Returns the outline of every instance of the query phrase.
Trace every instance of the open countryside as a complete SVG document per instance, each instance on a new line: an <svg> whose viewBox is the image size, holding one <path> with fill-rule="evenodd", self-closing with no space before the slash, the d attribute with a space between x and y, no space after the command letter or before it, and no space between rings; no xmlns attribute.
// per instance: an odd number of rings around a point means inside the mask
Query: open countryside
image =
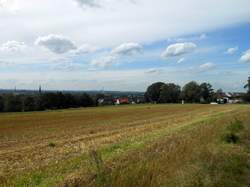
<svg viewBox="0 0 250 187"><path fill-rule="evenodd" d="M250 0L22 0L0 0L0 187L250 187L250 15Z"/></svg>
<svg viewBox="0 0 250 187"><path fill-rule="evenodd" d="M232 184L236 186L246 186L250 184L249 178L250 174L249 157L250 107L246 105L180 105L176 104L170 105L146 105L110 106L106 107L23 113L5 113L0 115L0 172L1 176L0 181L1 186L161 186L195 186L199 185L220 186L226 186ZM236 124L236 130L227 136L229 126ZM221 173L214 179L215 172ZM241 126L245 130L237 129L237 126ZM231 134L235 136L237 140L230 136Z"/></svg>

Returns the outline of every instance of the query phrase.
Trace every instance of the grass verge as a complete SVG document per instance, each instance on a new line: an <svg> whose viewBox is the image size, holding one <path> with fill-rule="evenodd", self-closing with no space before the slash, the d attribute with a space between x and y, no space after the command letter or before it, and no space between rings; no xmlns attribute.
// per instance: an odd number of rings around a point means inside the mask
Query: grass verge
<svg viewBox="0 0 250 187"><path fill-rule="evenodd" d="M137 186L141 187L160 186L218 186L222 187L235 186L235 187L250 186L250 151L249 146L250 138L250 118L243 114L235 120L233 116L228 116L215 120L209 120L203 121L202 125L197 125L175 133L171 134L171 136L159 138L150 145L145 146L141 149L132 150L121 157L103 162L102 168L102 172L97 175L96 170L92 170L92 176L87 181L80 177L75 183L67 181L61 186L75 186L79 185L86 186L119 186L124 187ZM238 137L238 141L228 141L227 136L225 139L225 133L233 134Z"/></svg>

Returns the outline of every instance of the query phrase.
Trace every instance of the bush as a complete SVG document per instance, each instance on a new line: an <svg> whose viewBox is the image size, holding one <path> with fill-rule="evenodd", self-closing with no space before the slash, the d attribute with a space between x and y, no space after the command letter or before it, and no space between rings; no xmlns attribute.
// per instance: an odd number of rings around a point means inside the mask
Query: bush
<svg viewBox="0 0 250 187"><path fill-rule="evenodd" d="M227 143L234 143L232 144L238 143L240 139L239 132L243 129L244 129L243 123L237 119L233 122L232 121L228 127L227 125L226 131L223 135L222 137L223 141L225 141Z"/></svg>
<svg viewBox="0 0 250 187"><path fill-rule="evenodd" d="M57 145L55 143L51 142L47 145L50 147L53 148Z"/></svg>
<svg viewBox="0 0 250 187"><path fill-rule="evenodd" d="M224 134L223 139L226 143L233 143L234 144L238 142L239 140L239 136L236 134L232 132L228 132Z"/></svg>
<svg viewBox="0 0 250 187"><path fill-rule="evenodd" d="M228 127L227 129L232 132L238 132L243 129L244 129L243 123L237 119L233 122L231 122L231 123Z"/></svg>

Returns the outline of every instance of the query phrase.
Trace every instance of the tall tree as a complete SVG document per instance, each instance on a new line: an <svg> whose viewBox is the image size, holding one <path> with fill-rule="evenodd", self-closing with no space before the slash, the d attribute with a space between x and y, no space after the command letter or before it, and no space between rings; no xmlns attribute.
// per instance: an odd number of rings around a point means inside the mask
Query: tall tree
<svg viewBox="0 0 250 187"><path fill-rule="evenodd" d="M0 97L0 112L3 112L4 110L4 99L1 95Z"/></svg>
<svg viewBox="0 0 250 187"><path fill-rule="evenodd" d="M248 81L246 85L243 87L246 89L248 89L244 99L246 100L244 101L250 102L250 77L248 77Z"/></svg>
<svg viewBox="0 0 250 187"><path fill-rule="evenodd" d="M247 88L249 93L250 89L250 77L248 77L248 81L246 85L244 87L246 90Z"/></svg>
<svg viewBox="0 0 250 187"><path fill-rule="evenodd" d="M179 99L180 99L181 87L178 85L176 85L172 83L167 83L169 84L162 85L160 93L159 102L162 103L178 103Z"/></svg>
<svg viewBox="0 0 250 187"><path fill-rule="evenodd" d="M192 81L188 83L183 87L182 94L182 98L187 102L192 103L196 103L200 102L201 96L201 89L198 83L194 81Z"/></svg>
<svg viewBox="0 0 250 187"><path fill-rule="evenodd" d="M36 110L36 102L34 98L35 97L29 96L28 96L24 98L23 103L23 110L26 111L32 111Z"/></svg>
<svg viewBox="0 0 250 187"><path fill-rule="evenodd" d="M94 102L93 99L87 94L85 93L81 95L79 99L80 100L79 103L81 107L87 107L94 106Z"/></svg>
<svg viewBox="0 0 250 187"><path fill-rule="evenodd" d="M161 90L162 86L166 84L162 82L157 82L149 86L145 94L145 98L147 102L151 102L158 103L159 101Z"/></svg>
<svg viewBox="0 0 250 187"><path fill-rule="evenodd" d="M14 94L8 94L10 95L6 95L4 99L5 100L4 105L4 110L7 112L18 112L22 111L23 107L22 105L22 101L20 96L12 95Z"/></svg>
<svg viewBox="0 0 250 187"><path fill-rule="evenodd" d="M208 103L212 101L214 93L214 91L211 84L207 83L202 83L200 86L200 95L204 103Z"/></svg>

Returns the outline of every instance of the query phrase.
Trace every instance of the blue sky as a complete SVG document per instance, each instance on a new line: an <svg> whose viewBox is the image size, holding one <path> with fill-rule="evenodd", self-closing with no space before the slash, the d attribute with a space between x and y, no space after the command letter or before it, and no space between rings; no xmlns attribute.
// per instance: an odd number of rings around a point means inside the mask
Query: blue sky
<svg viewBox="0 0 250 187"><path fill-rule="evenodd" d="M46 89L71 90L118 90L145 91L148 85L156 81L173 82L182 86L189 81L206 82L213 84L215 89L221 88L227 91L244 91L243 86L250 75L250 12L249 8L250 4L249 0L222 0L218 2L214 0L201 2L197 0L172 1L156 0L123 0L119 1L109 0L97 0L93 1L81 0L56 0L52 2L48 0L35 0L31 3L24 0L0 0L0 65L0 88L37 89L40 84Z"/></svg>

